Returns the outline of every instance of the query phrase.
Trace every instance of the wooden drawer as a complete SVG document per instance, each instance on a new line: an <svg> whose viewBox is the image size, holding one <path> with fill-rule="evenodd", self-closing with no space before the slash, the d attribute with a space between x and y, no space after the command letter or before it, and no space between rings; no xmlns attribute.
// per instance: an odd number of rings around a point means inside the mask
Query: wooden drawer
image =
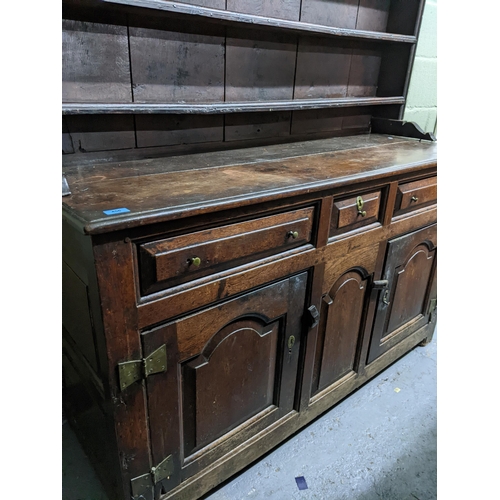
<svg viewBox="0 0 500 500"><path fill-rule="evenodd" d="M142 294L147 294L164 288L173 286L239 265L306 244L311 240L314 208L309 207L285 213L216 228L209 229L139 245L139 269Z"/></svg>
<svg viewBox="0 0 500 500"><path fill-rule="evenodd" d="M398 215L430 204L436 203L437 199L437 176L405 183L399 185L396 200L394 215Z"/></svg>
<svg viewBox="0 0 500 500"><path fill-rule="evenodd" d="M382 191L378 190L369 193L365 193L336 201L333 202L332 216L330 226L330 237L340 233L367 225L379 220L380 212Z"/></svg>

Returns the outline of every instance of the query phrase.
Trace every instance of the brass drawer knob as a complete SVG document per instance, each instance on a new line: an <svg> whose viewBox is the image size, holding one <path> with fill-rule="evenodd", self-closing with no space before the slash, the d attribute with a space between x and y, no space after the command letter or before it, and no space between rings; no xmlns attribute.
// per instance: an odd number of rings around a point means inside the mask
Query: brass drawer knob
<svg viewBox="0 0 500 500"><path fill-rule="evenodd" d="M411 199L412 202L418 202L418 197L416 196L412 196Z"/></svg>
<svg viewBox="0 0 500 500"><path fill-rule="evenodd" d="M298 238L299 234L297 231L289 231L287 234L288 237L292 237L294 239Z"/></svg>
<svg viewBox="0 0 500 500"><path fill-rule="evenodd" d="M195 257L188 259L188 263L197 267L200 266L201 262L201 259L198 257Z"/></svg>
<svg viewBox="0 0 500 500"><path fill-rule="evenodd" d="M362 209L364 205L364 201L361 196L358 196L356 200L356 204L358 212L358 215L360 215L363 217L367 216L366 215L366 211L362 210Z"/></svg>

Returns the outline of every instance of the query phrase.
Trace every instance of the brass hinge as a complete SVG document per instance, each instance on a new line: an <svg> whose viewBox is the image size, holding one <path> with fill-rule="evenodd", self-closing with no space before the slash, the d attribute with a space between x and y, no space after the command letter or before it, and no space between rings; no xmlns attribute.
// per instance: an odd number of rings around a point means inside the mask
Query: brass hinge
<svg viewBox="0 0 500 500"><path fill-rule="evenodd" d="M120 390L123 390L135 382L156 373L164 372L167 368L167 360L166 345L163 345L145 358L140 360L123 362L118 364L118 370Z"/></svg>
<svg viewBox="0 0 500 500"><path fill-rule="evenodd" d="M168 455L158 466L152 468L150 472L131 480L132 500L153 500L154 494L154 487L156 484L164 479L168 478L174 473L173 460L172 455Z"/></svg>

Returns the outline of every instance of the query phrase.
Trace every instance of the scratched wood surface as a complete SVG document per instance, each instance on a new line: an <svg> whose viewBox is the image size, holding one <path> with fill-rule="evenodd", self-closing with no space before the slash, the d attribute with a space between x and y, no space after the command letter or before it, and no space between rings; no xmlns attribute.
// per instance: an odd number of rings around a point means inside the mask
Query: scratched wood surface
<svg viewBox="0 0 500 500"><path fill-rule="evenodd" d="M412 171L416 168L435 165L437 152L436 144L411 140L394 142L386 138L386 144L360 149L348 149L328 153L312 154L305 157L285 158L247 164L235 164L229 152L227 156L227 165L198 170L165 172L165 166L169 160L156 160L157 171L141 176L140 161L120 166L120 176L107 179L106 170L102 170L102 175L96 175L92 169L66 173L73 194L65 197L63 203L67 210L82 221L89 231L121 226L119 224L136 225L147 220L151 222L171 219L211 210L216 206L230 208L247 204L270 197L277 197L330 187L340 186L346 183L378 178L393 171ZM124 207L129 210L126 214L107 216L102 211Z"/></svg>

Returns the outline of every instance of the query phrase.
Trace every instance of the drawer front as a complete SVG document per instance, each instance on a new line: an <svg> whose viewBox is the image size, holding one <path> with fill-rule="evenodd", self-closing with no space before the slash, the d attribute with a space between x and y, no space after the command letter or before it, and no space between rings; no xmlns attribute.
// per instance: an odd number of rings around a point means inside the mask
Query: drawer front
<svg viewBox="0 0 500 500"><path fill-rule="evenodd" d="M427 205L435 203L437 200L437 176L402 184L398 186L398 192L396 200L395 215L409 211Z"/></svg>
<svg viewBox="0 0 500 500"><path fill-rule="evenodd" d="M330 227L330 236L370 224L379 220L380 215L381 197L381 190L368 193L365 193L336 201L333 202L332 217Z"/></svg>
<svg viewBox="0 0 500 500"><path fill-rule="evenodd" d="M311 240L314 208L309 207L290 212L174 237L140 245L139 252L141 286L143 293L149 293L167 286L173 286L261 258L306 244Z"/></svg>

